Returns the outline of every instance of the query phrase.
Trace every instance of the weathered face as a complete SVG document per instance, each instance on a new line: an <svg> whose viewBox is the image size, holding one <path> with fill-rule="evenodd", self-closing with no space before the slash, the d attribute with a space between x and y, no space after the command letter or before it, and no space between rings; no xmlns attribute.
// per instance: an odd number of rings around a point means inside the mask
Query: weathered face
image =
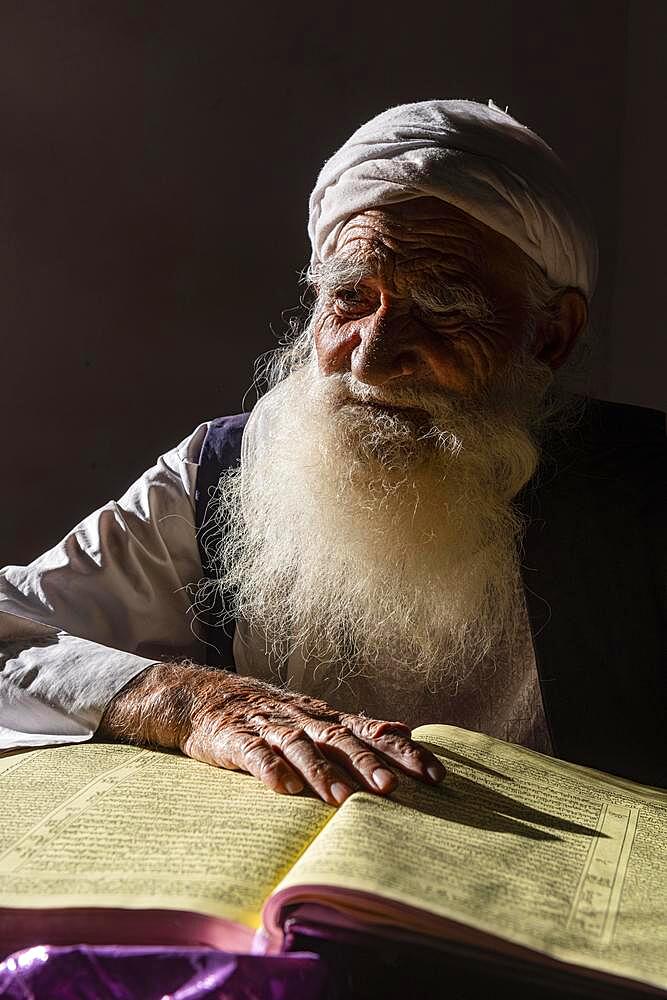
<svg viewBox="0 0 667 1000"><path fill-rule="evenodd" d="M380 209L369 210L352 217L343 228L331 268L323 268L319 311L313 331L320 370L325 375L348 372L359 382L377 386L418 381L421 385L468 394L486 385L513 357L527 352L539 358L545 344L531 321L526 289L526 256L512 242L459 209L434 198L421 198Z"/></svg>

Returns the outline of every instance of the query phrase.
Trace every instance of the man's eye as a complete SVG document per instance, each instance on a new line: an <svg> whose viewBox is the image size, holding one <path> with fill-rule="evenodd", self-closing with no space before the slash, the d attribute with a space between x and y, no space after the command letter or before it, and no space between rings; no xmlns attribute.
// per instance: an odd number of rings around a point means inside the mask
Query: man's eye
<svg viewBox="0 0 667 1000"><path fill-rule="evenodd" d="M446 318L451 316L455 317L459 317L466 314L466 310L461 306L454 304L432 304L428 306L420 305L416 307L422 315L434 317L442 317Z"/></svg>
<svg viewBox="0 0 667 1000"><path fill-rule="evenodd" d="M365 303L366 297L363 291L355 288L344 288L337 290L334 296L334 301L337 306L344 310L353 310L358 308Z"/></svg>

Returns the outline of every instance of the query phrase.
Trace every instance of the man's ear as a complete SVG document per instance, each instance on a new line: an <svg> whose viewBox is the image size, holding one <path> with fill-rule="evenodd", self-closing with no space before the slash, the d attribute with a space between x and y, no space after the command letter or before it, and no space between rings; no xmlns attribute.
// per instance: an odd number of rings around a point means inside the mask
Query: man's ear
<svg viewBox="0 0 667 1000"><path fill-rule="evenodd" d="M535 358L556 369L563 365L573 350L588 321L588 305L585 297L579 289L569 288L557 295L556 300L549 305L549 316L540 321L536 334L535 345Z"/></svg>

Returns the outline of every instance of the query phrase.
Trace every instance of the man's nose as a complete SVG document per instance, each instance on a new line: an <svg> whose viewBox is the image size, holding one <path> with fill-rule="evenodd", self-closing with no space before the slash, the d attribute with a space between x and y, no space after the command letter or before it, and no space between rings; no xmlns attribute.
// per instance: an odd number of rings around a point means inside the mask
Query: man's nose
<svg viewBox="0 0 667 1000"><path fill-rule="evenodd" d="M394 307L383 299L375 314L365 318L357 330L358 342L350 355L350 370L355 379L369 385L379 386L393 379L411 375L417 372L421 364L418 344L415 335L414 322L406 311Z"/></svg>

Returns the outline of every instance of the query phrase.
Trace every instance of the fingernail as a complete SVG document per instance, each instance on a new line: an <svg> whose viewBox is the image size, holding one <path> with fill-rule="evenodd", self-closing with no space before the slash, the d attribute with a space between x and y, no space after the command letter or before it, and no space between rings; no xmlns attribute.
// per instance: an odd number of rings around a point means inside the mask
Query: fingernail
<svg viewBox="0 0 667 1000"><path fill-rule="evenodd" d="M288 776L283 781L283 786L289 794L297 794L303 790L303 783L297 778L293 776Z"/></svg>
<svg viewBox="0 0 667 1000"><path fill-rule="evenodd" d="M435 782L439 782L444 778L446 773L443 767L439 765L431 764L426 769L426 773L431 780Z"/></svg>
<svg viewBox="0 0 667 1000"><path fill-rule="evenodd" d="M331 785L330 790L331 794L337 804L341 805L350 794L350 788L339 782L335 782Z"/></svg>
<svg viewBox="0 0 667 1000"><path fill-rule="evenodd" d="M387 769L383 768L377 768L372 775L372 779L377 788L382 792L390 790L395 785L396 781L395 775Z"/></svg>

